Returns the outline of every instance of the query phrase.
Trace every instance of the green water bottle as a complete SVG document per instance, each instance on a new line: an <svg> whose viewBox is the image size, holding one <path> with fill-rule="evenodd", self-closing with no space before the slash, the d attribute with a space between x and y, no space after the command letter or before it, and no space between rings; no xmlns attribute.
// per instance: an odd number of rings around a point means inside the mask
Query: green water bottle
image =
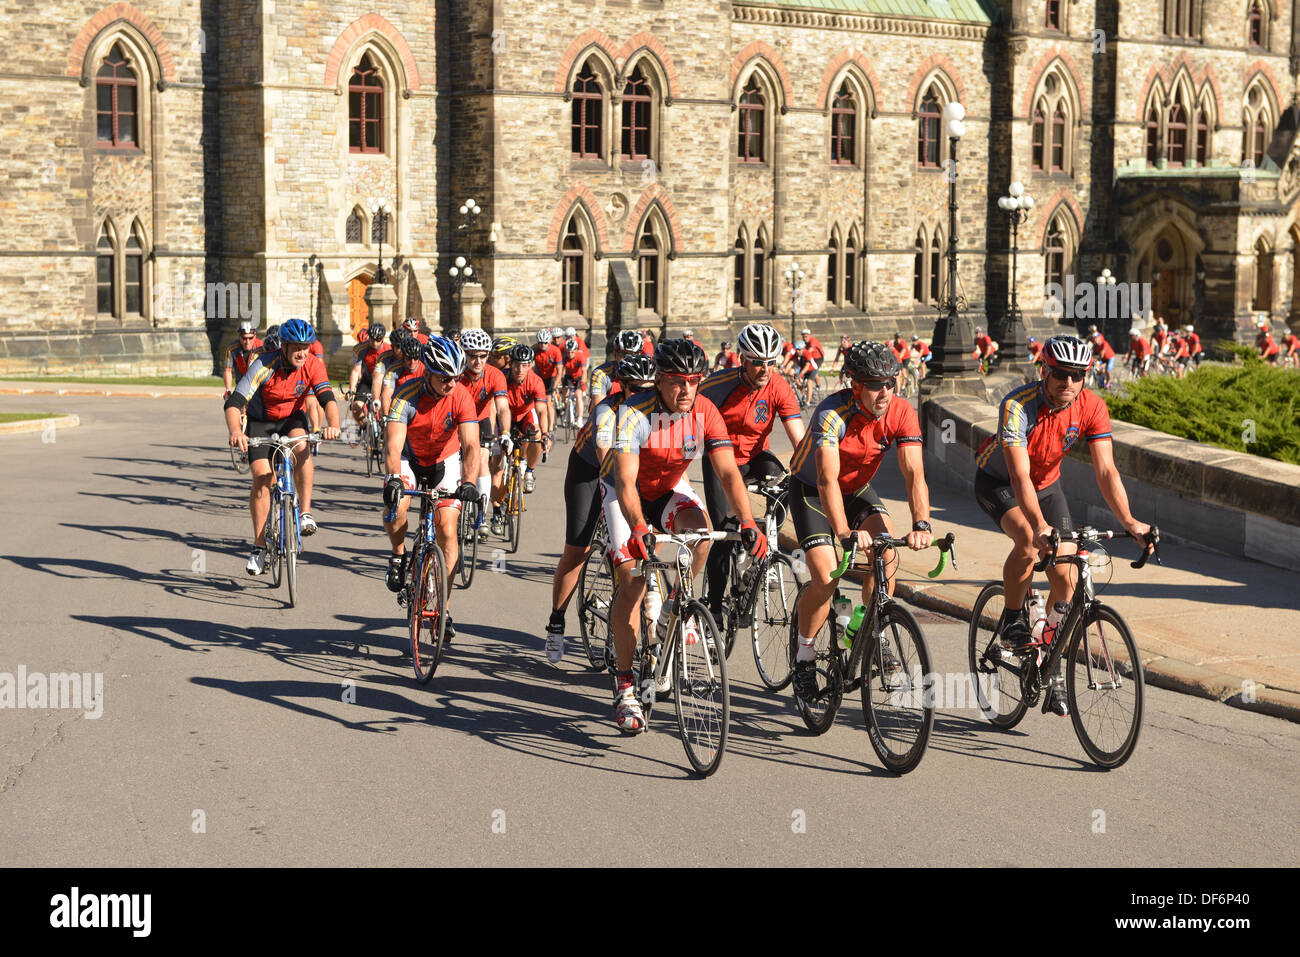
<svg viewBox="0 0 1300 957"><path fill-rule="evenodd" d="M866 614L866 605L858 604L854 610L847 627L840 637L839 642L841 649L849 650Z"/></svg>

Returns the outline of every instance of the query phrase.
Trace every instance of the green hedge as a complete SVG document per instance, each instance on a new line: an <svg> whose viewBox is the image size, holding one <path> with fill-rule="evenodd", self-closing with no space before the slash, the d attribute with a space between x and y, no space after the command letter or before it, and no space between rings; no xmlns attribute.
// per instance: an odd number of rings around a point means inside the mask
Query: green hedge
<svg viewBox="0 0 1300 957"><path fill-rule="evenodd" d="M1240 365L1205 365L1180 380L1169 376L1151 377L1126 383L1122 391L1103 395L1113 418L1208 444L1300 465L1300 374L1267 364L1249 352ZM1253 422L1253 442L1249 440Z"/></svg>

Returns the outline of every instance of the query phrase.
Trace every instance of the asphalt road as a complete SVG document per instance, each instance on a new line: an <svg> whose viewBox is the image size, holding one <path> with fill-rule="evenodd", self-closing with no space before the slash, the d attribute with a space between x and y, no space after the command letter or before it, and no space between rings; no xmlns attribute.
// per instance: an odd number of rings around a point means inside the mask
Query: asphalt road
<svg viewBox="0 0 1300 957"><path fill-rule="evenodd" d="M4 410L76 411L84 424L44 443L41 432L0 438L3 529L0 576L6 598L0 672L103 674L102 716L76 709L0 708L0 842L10 865L606 865L616 856L632 864L1150 865L1297 865L1300 730L1293 724L1148 686L1146 722L1137 752L1121 770L1100 772L1084 756L1068 720L1031 713L1015 732L994 731L971 705L941 709L924 763L901 779L883 770L870 747L856 695L824 737L808 736L786 693L766 693L742 644L732 656L732 740L718 774L703 782L690 775L669 704L655 711L648 734L627 739L613 727L608 678L586 669L579 642L558 668L545 661L540 635L549 607L550 574L562 545L563 446L539 472L538 492L530 497L521 552L453 598L459 634L430 685L418 686L401 654L406 638L403 614L382 582L385 552L377 484L363 479L360 454L337 445L320 453L314 515L321 526L299 566L303 602L289 610L267 579L247 578L246 480L230 468L219 411L213 401L38 397L5 400ZM918 610L939 672L965 673L965 624ZM898 482L892 455L881 481Z"/></svg>

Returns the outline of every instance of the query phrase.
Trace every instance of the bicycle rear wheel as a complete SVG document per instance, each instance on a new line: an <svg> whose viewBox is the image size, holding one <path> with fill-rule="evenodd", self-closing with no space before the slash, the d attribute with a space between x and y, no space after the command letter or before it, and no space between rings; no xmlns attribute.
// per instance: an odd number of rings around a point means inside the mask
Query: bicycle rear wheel
<svg viewBox="0 0 1300 957"><path fill-rule="evenodd" d="M512 489L508 500L507 517L510 548L509 552L513 554L517 552L520 540L523 509L523 477L516 471L512 483Z"/></svg>
<svg viewBox="0 0 1300 957"><path fill-rule="evenodd" d="M729 689L722 643L717 633L711 612L699 601L689 601L683 608L683 614L676 627L675 652L675 682L674 695L678 724L687 758L697 773L707 776L715 772L721 761L728 737L729 711Z"/></svg>
<svg viewBox="0 0 1300 957"><path fill-rule="evenodd" d="M838 631L833 615L828 613L826 620L813 638L816 654L815 665L817 673L818 694L812 702L805 702L795 695L795 705L808 729L815 735L823 734L830 728L842 700L843 686L840 652L837 641ZM798 647L798 604L808 588L806 583L799 588L789 626L788 655L793 669Z"/></svg>
<svg viewBox="0 0 1300 957"><path fill-rule="evenodd" d="M999 581L985 586L975 602L969 630L968 663L978 705L985 718L996 727L1009 730L1022 720L1029 707L1023 698L1021 671L1025 664L1020 658L1005 656L997 639L997 627L1005 606L1004 587Z"/></svg>
<svg viewBox="0 0 1300 957"><path fill-rule="evenodd" d="M1118 613L1105 605L1097 605L1088 614L1083 623L1075 627L1066 651L1066 686L1072 721L1079 740L1088 756L1098 765L1108 769L1120 766L1131 756L1136 746L1142 724L1144 692L1142 668L1138 650L1130 630Z"/></svg>
<svg viewBox="0 0 1300 957"><path fill-rule="evenodd" d="M445 634L445 617L446 587L445 564L440 547L435 544L423 545L412 573L408 620L415 677L423 685L432 678L439 662Z"/></svg>
<svg viewBox="0 0 1300 957"><path fill-rule="evenodd" d="M481 507L481 503L462 503L458 520L459 542L458 579L459 587L467 589L472 582L476 568L479 537L476 523Z"/></svg>
<svg viewBox="0 0 1300 957"><path fill-rule="evenodd" d="M371 477L374 473L377 459L376 454L376 445L374 433L374 425L372 420L368 418L365 427L365 444L366 472L367 478Z"/></svg>
<svg viewBox="0 0 1300 957"><path fill-rule="evenodd" d="M272 588L280 587L282 577L280 532L281 512L280 504L273 495L264 530L265 554L266 567L270 570Z"/></svg>
<svg viewBox="0 0 1300 957"><path fill-rule="evenodd" d="M281 548L285 563L285 576L288 587L289 607L295 607L298 593L298 586L296 574L296 560L298 549L298 527L296 503L293 496L287 496L283 498L281 526L282 532L282 543Z"/></svg>
<svg viewBox="0 0 1300 957"><path fill-rule="evenodd" d="M761 575L755 583L749 621L751 629L753 655L760 679L769 690L780 691L792 680L792 660L790 656L789 633L795 620L794 609L799 587L792 560L782 553L774 553L764 564Z"/></svg>
<svg viewBox="0 0 1300 957"><path fill-rule="evenodd" d="M612 660L613 650L609 616L612 603L614 583L612 565L607 555L605 543L596 539L580 573L578 587L580 632L591 668L596 672L605 669Z"/></svg>
<svg viewBox="0 0 1300 957"><path fill-rule="evenodd" d="M899 774L908 773L918 765L926 750L934 719L934 675L931 669L929 653L919 624L904 607L891 603L883 610L879 627L863 657L861 691L863 709L872 746L885 767ZM891 655L901 667L894 666Z"/></svg>

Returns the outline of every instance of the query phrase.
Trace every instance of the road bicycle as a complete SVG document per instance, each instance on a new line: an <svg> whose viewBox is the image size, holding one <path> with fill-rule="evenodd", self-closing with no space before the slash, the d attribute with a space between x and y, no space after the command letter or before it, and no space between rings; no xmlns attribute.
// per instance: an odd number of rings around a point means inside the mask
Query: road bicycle
<svg viewBox="0 0 1300 957"><path fill-rule="evenodd" d="M483 505L481 500L463 503L458 520L459 551L457 571L457 583L461 589L469 589L476 570L480 536L479 534Z"/></svg>
<svg viewBox="0 0 1300 957"><path fill-rule="evenodd" d="M656 545L667 545L676 549L674 560L664 562L656 558L640 562L631 574L638 577L657 570L677 580L663 603L657 621L650 621L642 601L639 644L633 662L638 694L647 724L658 696L671 688L676 708L678 726L687 759L696 772L705 777L716 772L724 753L728 735L729 713L729 692L724 647L708 608L693 596L692 547L702 541L740 541L737 532L698 532L655 535Z"/></svg>
<svg viewBox="0 0 1300 957"><path fill-rule="evenodd" d="M933 724L935 706L934 675L923 632L911 613L890 596L885 587L886 554L892 549L906 547L907 539L881 535L872 539L873 587L866 605L856 605L851 615L834 613L837 606L845 613L850 600L836 592L825 622L814 637L819 692L810 701L794 700L808 730L820 735L830 728L844 695L859 689L871 745L886 768L902 775L917 767L924 755ZM940 550L939 562L928 576L935 579L951 563L955 571L954 536L950 533L930 545ZM806 584L800 590L789 634L789 655L793 663L798 647L797 603L806 593ZM856 557L857 538L831 576L834 581L845 575ZM851 647L845 648L843 642L851 634Z"/></svg>
<svg viewBox="0 0 1300 957"><path fill-rule="evenodd" d="M287 581L289 606L296 606L298 587L296 571L298 555L301 551L300 515L293 478L292 450L295 445L306 441L312 447L318 446L322 438L319 431L288 438L275 434L265 438L252 438L248 440L248 448L272 446L271 463L275 478L270 490L270 506L264 529L266 566L271 572L272 588L279 588L282 577Z"/></svg>
<svg viewBox="0 0 1300 957"><path fill-rule="evenodd" d="M613 601L614 579L612 564L608 554L608 533L602 509L597 522L590 548L580 573L577 590L580 633L591 668L596 671L613 670L614 655L612 635L609 625L609 611Z"/></svg>
<svg viewBox="0 0 1300 957"><path fill-rule="evenodd" d="M229 447L232 465L238 474L247 474L249 471L249 460L246 450L241 450L233 445ZM246 414L241 413L241 431L247 433L247 419Z"/></svg>
<svg viewBox="0 0 1300 957"><path fill-rule="evenodd" d="M555 431L565 442L572 443L575 439L580 427L577 410L577 399L574 388L570 386L563 386L555 402L556 416Z"/></svg>
<svg viewBox="0 0 1300 957"><path fill-rule="evenodd" d="M516 433L512 441L513 446L507 466L502 498L503 518L505 529L503 537L509 542L509 553L513 554L517 552L521 535L522 519L525 509L523 502L525 475L527 464L523 449L525 443L543 443L541 438L525 437Z"/></svg>
<svg viewBox="0 0 1300 957"><path fill-rule="evenodd" d="M406 607L413 665L416 679L425 685L432 677L439 663L445 638L448 591L448 581L445 555L436 538L436 504L439 500L456 499L466 502L466 497L457 491L450 492L432 487L430 482L421 480L416 490L403 490L404 496L420 498L420 518L410 565L410 577L397 596L398 604ZM391 520L391 510L385 520Z"/></svg>
<svg viewBox="0 0 1300 957"><path fill-rule="evenodd" d="M1107 770L1122 765L1134 752L1143 719L1143 675L1138 649L1128 625L1116 610L1096 599L1093 571L1109 567L1109 556L1097 543L1115 534L1083 526L1067 536L1081 546L1076 554L1057 556L1061 535L1054 528L1049 552L1034 567L1035 573L1056 565L1074 565L1080 576L1067 609L1058 601L1056 609L1064 614L1055 633L1019 654L1003 648L999 640L1005 617L1005 594L1002 582L986 584L974 604L969 632L968 660L981 713L996 727L1005 730L1015 727L1042 696L1042 713L1049 711L1051 695L1043 695L1064 658L1067 702L1076 735L1089 758ZM1159 563L1159 530L1153 527L1145 537L1143 555L1130 566L1140 570L1152 556ZM1037 595L1031 588L1024 607L1030 607Z"/></svg>
<svg viewBox="0 0 1300 957"><path fill-rule="evenodd" d="M919 388L919 359L910 359L905 365L902 371L903 379L902 388L899 395L904 398L910 398L916 395Z"/></svg>

